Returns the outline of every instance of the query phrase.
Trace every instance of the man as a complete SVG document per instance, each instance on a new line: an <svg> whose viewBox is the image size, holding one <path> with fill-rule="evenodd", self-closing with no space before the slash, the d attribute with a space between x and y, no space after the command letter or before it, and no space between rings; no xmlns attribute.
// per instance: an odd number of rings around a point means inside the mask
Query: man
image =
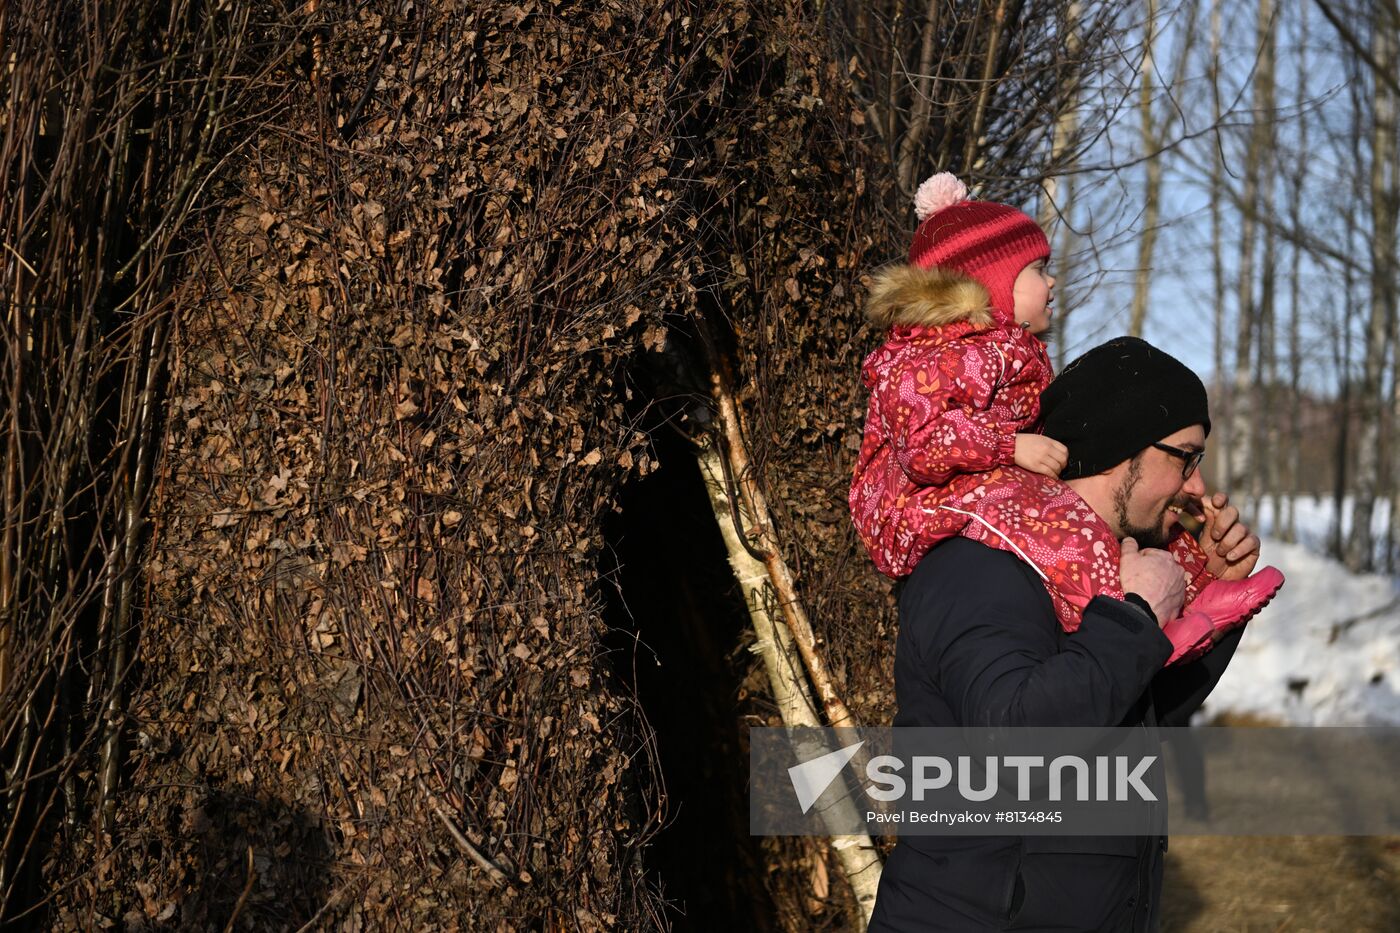
<svg viewBox="0 0 1400 933"><path fill-rule="evenodd" d="M1089 604L1077 632L1065 634L1037 572L1013 554L962 538L951 539L926 555L901 589L895 676L899 726L1084 726L1185 725L1220 678L1243 634L1238 628L1197 661L1162 669L1173 648L1158 625L1179 613L1184 596L1183 569L1163 550L1182 510L1204 512L1207 570L1221 579L1243 579L1259 559L1259 543L1223 494L1214 494L1208 511L1200 508L1207 491L1197 468L1209 428L1206 392L1198 377L1177 360L1136 338L1120 338L1090 351L1066 368L1041 397L1045 434L1067 446L1067 466L1061 477L1113 530L1122 543L1121 575L1125 601L1099 597ZM1081 930L1152 930L1157 920L1166 837L910 837L897 844L884 870L870 931Z"/></svg>

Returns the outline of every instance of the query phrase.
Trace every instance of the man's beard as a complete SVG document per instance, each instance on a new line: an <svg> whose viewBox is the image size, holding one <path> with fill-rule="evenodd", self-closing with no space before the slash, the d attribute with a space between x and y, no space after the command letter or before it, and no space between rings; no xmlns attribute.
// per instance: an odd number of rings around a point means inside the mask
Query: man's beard
<svg viewBox="0 0 1400 933"><path fill-rule="evenodd" d="M1115 516L1123 537L1133 537L1141 548L1166 548L1169 538L1163 528L1163 520L1170 503L1163 506L1152 525L1148 526L1135 525L1129 520L1128 509L1130 496L1141 478L1140 454L1130 461L1129 468L1122 482L1114 494Z"/></svg>

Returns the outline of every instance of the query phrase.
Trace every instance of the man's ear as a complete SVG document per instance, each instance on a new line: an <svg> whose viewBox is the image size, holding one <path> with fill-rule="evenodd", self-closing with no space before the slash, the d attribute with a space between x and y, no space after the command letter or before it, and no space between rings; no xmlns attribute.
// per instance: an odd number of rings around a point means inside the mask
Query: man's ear
<svg viewBox="0 0 1400 933"><path fill-rule="evenodd" d="M1097 486L1106 495L1115 497L1125 490L1129 490L1136 485L1137 478L1136 474L1140 469L1138 464L1142 456L1141 451L1133 457L1123 461L1111 468L1089 478L1090 482Z"/></svg>

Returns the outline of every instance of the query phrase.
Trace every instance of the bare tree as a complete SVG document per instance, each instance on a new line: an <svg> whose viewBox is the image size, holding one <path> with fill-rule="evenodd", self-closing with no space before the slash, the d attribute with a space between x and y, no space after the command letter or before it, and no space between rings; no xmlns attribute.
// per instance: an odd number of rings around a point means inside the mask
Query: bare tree
<svg viewBox="0 0 1400 933"><path fill-rule="evenodd" d="M1063 366L1067 342L1065 335L1068 317L1073 307L1070 286L1072 279L1070 259L1074 251L1075 232L1073 219L1074 185L1077 155L1071 151L1077 137L1079 109L1078 85L1063 89L1068 98L1056 107L1059 111L1051 144L1049 165L1062 167L1063 174L1048 174L1043 182L1038 221L1052 242L1052 256L1057 272L1056 298L1057 310L1054 354L1057 367ZM1066 52L1072 59L1079 55L1080 44L1078 22L1081 12L1080 2L1075 0L1069 6L1067 16Z"/></svg>
<svg viewBox="0 0 1400 933"><path fill-rule="evenodd" d="M894 168L900 213L922 178L940 170L959 172L976 192L1006 197L1023 196L1046 176L1061 175L1094 140L1103 121L1059 120L1066 109L1113 108L1119 101L1098 95L1090 106L1078 91L1089 77L1114 66L1119 54L1121 8L1104 0L1059 0L1037 8L1016 0L1001 0L972 6L941 0L927 0L914 7L900 0L835 0L823 9L840 56L848 65L866 124ZM1043 159L1048 147L1052 160L1030 172L1012 175L1004 170L1011 152Z"/></svg>
<svg viewBox="0 0 1400 933"><path fill-rule="evenodd" d="M1255 389L1261 402L1260 415L1254 422L1251 443L1255 467L1251 472L1251 495L1254 515L1259 515L1265 491L1277 491L1280 471L1278 466L1279 422L1276 416L1278 399L1276 328L1276 259L1278 238L1273 225L1264 225L1264 246L1258 314L1259 341L1256 364Z"/></svg>
<svg viewBox="0 0 1400 933"><path fill-rule="evenodd" d="M1057 102L1057 115L1049 156L1049 166L1062 167L1060 171L1049 170L1042 183L1042 193L1038 218L1041 227L1049 233L1057 221L1068 213L1075 165L1077 154L1072 151L1077 136L1080 101L1078 85L1061 88L1066 99ZM1065 49L1069 58L1078 58L1081 46L1078 23L1081 13L1081 3L1075 0L1067 7Z"/></svg>
<svg viewBox="0 0 1400 933"><path fill-rule="evenodd" d="M1400 560L1400 510L1397 501L1400 496L1400 477L1395 432L1400 425L1400 351L1397 347L1397 293L1400 289L1400 261L1397 257L1397 224L1400 220L1400 149L1397 145L1397 108L1400 95L1393 80L1393 72L1377 71L1377 79L1374 163L1372 173L1373 197L1377 202L1375 223L1379 232L1372 254L1375 264L1373 289L1379 290L1391 351L1391 397L1388 412L1387 455L1383 460L1386 476L1382 487L1388 498L1388 513L1385 562L1385 571L1394 573ZM1377 46L1377 58L1383 69L1396 67L1400 52L1400 8L1392 1L1376 4L1373 40Z"/></svg>
<svg viewBox="0 0 1400 933"><path fill-rule="evenodd" d="M1301 331L1301 282L1303 249L1295 242L1290 244L1288 343L1289 388L1284 488L1281 504L1276 508L1278 534L1284 541L1296 541L1296 499L1299 494L1302 470L1301 380L1302 362ZM1290 219L1294 228L1302 229L1302 204L1308 164L1308 119L1298 119L1298 144L1292 168L1287 177L1288 207ZM1299 36L1296 46L1296 75L1295 102L1300 114L1308 99L1308 39L1307 6L1300 7Z"/></svg>
<svg viewBox="0 0 1400 933"><path fill-rule="evenodd" d="M1191 1L1182 5L1186 20L1179 25L1176 58L1158 93L1155 49L1160 38L1158 0L1149 0L1139 87L1140 142L1144 161L1143 208L1134 278L1134 289L1130 314L1129 334L1141 336L1145 327L1150 298L1153 263L1161 225L1161 186L1169 142L1178 129L1183 112L1177 97L1183 85L1195 43L1198 4ZM1164 111L1160 116L1155 113L1159 108Z"/></svg>
<svg viewBox="0 0 1400 933"><path fill-rule="evenodd" d="M1237 286L1237 314L1234 370L1231 403L1226 476L1227 488L1248 488L1255 461L1250 443L1256 404L1252 379L1254 342L1258 325L1254 291L1255 260L1258 226L1260 173L1266 153L1268 132L1264 117L1266 104L1271 98L1273 41L1273 0L1259 0L1257 15L1257 32L1260 60L1256 68L1253 95L1254 117L1245 153L1240 246Z"/></svg>
<svg viewBox="0 0 1400 933"><path fill-rule="evenodd" d="M1370 311L1366 329L1365 352L1359 393L1362 416L1353 489L1352 526L1345 553L1346 566L1354 570L1369 570L1374 564L1374 542L1371 528L1377 494L1390 484L1382 484L1383 455L1381 421L1386 407L1382 400L1384 367L1395 314L1395 264L1397 182L1394 161L1396 122L1396 93L1391 82L1383 78L1396 63L1396 27L1383 2L1373 6L1371 49L1373 96L1372 148L1370 170L1371 229L1370 234Z"/></svg>
<svg viewBox="0 0 1400 933"><path fill-rule="evenodd" d="M1060 213L1064 219L1051 243L1057 269L1055 302L1058 307L1055 329L1054 362L1057 370L1065 366L1068 342L1066 334L1067 323L1077 296L1077 290L1073 287L1077 279L1076 271L1071 267L1071 259L1076 253L1077 237L1074 222L1074 180L1072 176L1065 179L1062 189Z"/></svg>
<svg viewBox="0 0 1400 933"><path fill-rule="evenodd" d="M1219 130L1222 116L1221 83L1222 0L1213 0L1211 8L1208 74L1212 106L1212 126L1209 180L1209 202L1213 297L1213 359L1214 383L1218 391L1218 401L1223 402L1223 416L1219 419L1223 427L1221 448L1225 451L1224 464L1217 477L1219 482L1228 482L1230 475L1230 452L1232 448L1233 399L1225 384L1226 318L1226 283L1223 256L1222 231L1222 206L1225 195L1223 143Z"/></svg>
<svg viewBox="0 0 1400 933"><path fill-rule="evenodd" d="M1258 313L1258 335L1255 388L1261 406L1260 416L1254 419L1251 446L1254 451L1250 490L1253 504L1253 514L1258 516L1265 490L1276 491L1279 471L1277 460L1279 430L1277 417L1276 314L1276 263L1278 238L1276 225L1266 223L1263 227L1264 250L1261 269ZM1268 31L1261 49L1257 77L1259 105L1255 117L1255 127L1262 142L1257 156L1261 161L1260 207L1268 211L1277 200L1276 171L1277 118L1274 69L1277 43L1278 15L1271 9L1268 21Z"/></svg>
<svg viewBox="0 0 1400 933"><path fill-rule="evenodd" d="M1157 153L1160 143L1154 125L1153 109L1154 99L1154 46L1157 40L1158 0L1147 0L1147 14L1144 26L1145 34L1140 72L1139 103L1140 136L1145 162L1144 196L1142 222L1130 317L1129 334L1141 337L1145 323L1151 278L1151 267L1157 234L1163 159Z"/></svg>
<svg viewBox="0 0 1400 933"><path fill-rule="evenodd" d="M1340 414L1334 460L1334 515L1329 550L1334 557L1344 560L1347 543L1343 522L1353 469L1351 426L1357 394L1353 370L1354 366L1349 316L1345 313L1332 321L1333 351L1340 387L1338 405ZM1343 157L1358 167L1364 163L1361 153L1362 102L1359 90L1360 76L1358 72L1348 83L1350 130L1344 142L1337 146ZM1341 261L1340 265L1343 289L1343 306L1346 311L1358 307L1359 267L1356 263ZM1356 210L1343 211L1343 244L1347 251L1355 247L1359 224ZM1359 205L1364 199L1364 187L1359 173L1353 173L1350 179L1352 200ZM1356 62L1350 62L1349 70L1356 71Z"/></svg>
<svg viewBox="0 0 1400 933"><path fill-rule="evenodd" d="M900 142L896 176L903 191L912 191L919 182L918 174L919 168L917 157L927 130L934 99L934 56L939 25L939 0L927 0L924 18L921 29L918 71L914 78L914 97L908 131Z"/></svg>

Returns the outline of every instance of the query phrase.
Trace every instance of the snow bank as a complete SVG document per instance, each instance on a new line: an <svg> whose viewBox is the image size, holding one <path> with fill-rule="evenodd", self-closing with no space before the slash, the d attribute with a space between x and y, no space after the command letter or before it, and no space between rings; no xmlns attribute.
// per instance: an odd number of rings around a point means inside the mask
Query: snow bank
<svg viewBox="0 0 1400 933"><path fill-rule="evenodd" d="M1280 567L1288 580L1274 601L1250 623L1232 664L1201 712L1205 720L1223 712L1259 714L1297 725L1400 724L1400 590L1389 576L1350 574L1342 565L1311 550L1325 540L1326 524L1300 535L1308 544L1290 545L1265 537L1262 543L1263 562ZM1320 508L1314 518L1325 519Z"/></svg>

